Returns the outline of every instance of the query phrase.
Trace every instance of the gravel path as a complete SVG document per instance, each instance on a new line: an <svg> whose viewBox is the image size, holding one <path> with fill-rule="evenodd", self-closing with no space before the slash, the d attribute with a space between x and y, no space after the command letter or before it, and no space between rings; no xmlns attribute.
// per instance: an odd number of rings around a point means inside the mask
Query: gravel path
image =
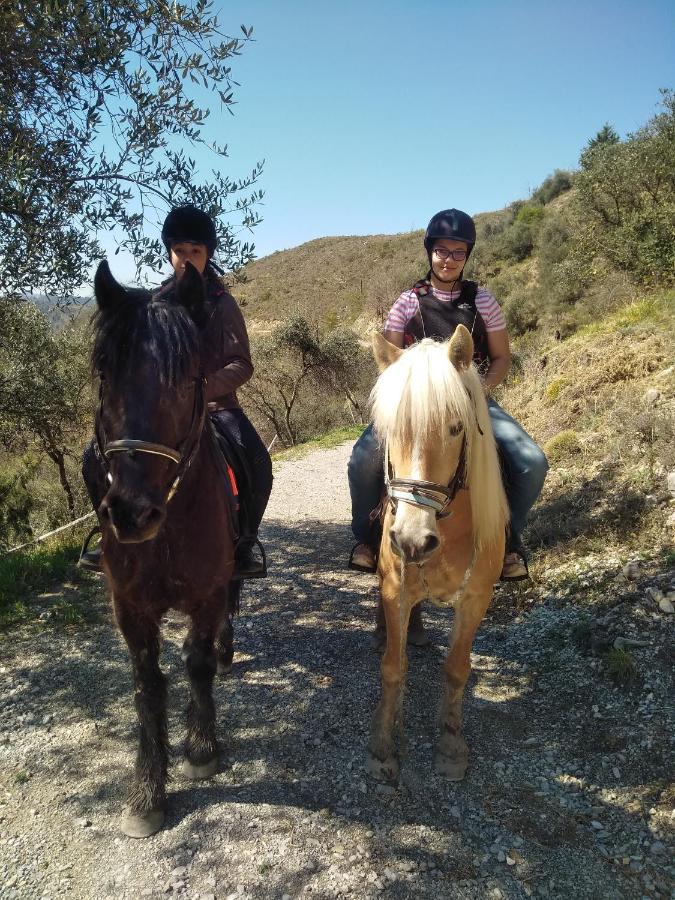
<svg viewBox="0 0 675 900"><path fill-rule="evenodd" d="M279 465L263 537L269 549L272 577L247 585L236 627L234 673L217 681L216 698L223 755L220 774L199 786L185 782L174 764L167 827L146 842L127 839L118 831L118 818L133 757L135 726L129 666L101 590L99 624L66 628L34 626L0 636L0 898L129 898L170 896L208 900L356 897L505 898L654 898L671 896L673 803L672 642L672 617L653 602L646 590L673 590L672 575L637 569L627 582L620 558L587 559L551 574L544 585L500 591L476 642L466 704L466 732L472 754L469 772L462 784L447 783L432 772L441 665L451 613L431 609L425 615L432 639L431 649L412 651L406 707L407 750L399 789L375 784L363 771L364 750L378 691L379 660L368 644L376 597L375 577L348 572L343 565L350 546L345 446ZM170 678L170 734L176 763L180 757L187 686L179 653L185 623L174 613L166 620L163 665ZM601 652L616 633L641 637L648 646L632 650L639 676L625 688L611 682ZM592 590L599 599L590 611L580 598Z"/></svg>

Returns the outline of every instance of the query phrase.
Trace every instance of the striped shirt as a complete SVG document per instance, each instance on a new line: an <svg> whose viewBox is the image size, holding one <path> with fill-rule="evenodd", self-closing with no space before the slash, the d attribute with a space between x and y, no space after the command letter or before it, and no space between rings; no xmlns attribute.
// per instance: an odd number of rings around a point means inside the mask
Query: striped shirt
<svg viewBox="0 0 675 900"><path fill-rule="evenodd" d="M416 315L419 309L419 303L416 293L411 289L403 292L394 303L388 315L385 325L385 330L403 333L411 319ZM482 287L478 287L475 301L477 309L483 319L488 333L505 330L507 326L502 310L493 295ZM433 288L432 294L437 300L447 302L457 299L460 295L460 291L446 292Z"/></svg>

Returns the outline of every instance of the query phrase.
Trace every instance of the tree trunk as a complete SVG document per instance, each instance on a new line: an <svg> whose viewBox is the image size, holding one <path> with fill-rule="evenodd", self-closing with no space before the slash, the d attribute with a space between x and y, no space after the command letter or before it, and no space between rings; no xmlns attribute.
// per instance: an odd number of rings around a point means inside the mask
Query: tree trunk
<svg viewBox="0 0 675 900"><path fill-rule="evenodd" d="M62 488L66 496L67 503L71 516L75 517L75 503L71 487L67 475L65 467L65 459L63 451L56 448L54 448L47 451L49 456L55 464L59 472L59 477Z"/></svg>

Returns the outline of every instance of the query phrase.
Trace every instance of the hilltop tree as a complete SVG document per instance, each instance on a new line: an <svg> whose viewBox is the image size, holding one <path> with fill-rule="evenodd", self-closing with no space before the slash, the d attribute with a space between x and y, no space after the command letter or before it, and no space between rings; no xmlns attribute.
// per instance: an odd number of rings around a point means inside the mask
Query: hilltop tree
<svg viewBox="0 0 675 900"><path fill-rule="evenodd" d="M253 208L262 195L254 186L262 167L258 163L247 177L234 179L222 172L228 146L207 141L208 109L195 100L194 86L210 91L220 110L231 112L234 86L230 63L251 37L251 30L243 26L241 38L224 36L210 0L185 0L182 4L160 0L17 0L0 8L0 300L40 291L65 299L87 279L92 260L101 254L95 233L119 227L122 247L133 254L138 267L159 268L164 253L160 243L145 236L147 224L157 224L171 205L192 200L218 218L223 264L236 268L252 258L252 245L238 240L230 218L249 230L259 220ZM213 149L215 170L208 180L199 180L193 151L201 146Z"/></svg>

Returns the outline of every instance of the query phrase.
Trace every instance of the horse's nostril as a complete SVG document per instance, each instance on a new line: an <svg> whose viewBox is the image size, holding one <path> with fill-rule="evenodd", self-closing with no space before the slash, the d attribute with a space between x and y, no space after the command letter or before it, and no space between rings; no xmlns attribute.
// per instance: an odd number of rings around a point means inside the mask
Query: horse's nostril
<svg viewBox="0 0 675 900"><path fill-rule="evenodd" d="M162 518L162 510L158 507L152 507L148 512L146 518L146 523L151 524L158 521Z"/></svg>
<svg viewBox="0 0 675 900"><path fill-rule="evenodd" d="M422 555L429 555L435 551L439 547L440 542L437 536L433 534L429 534L426 538L422 547Z"/></svg>

